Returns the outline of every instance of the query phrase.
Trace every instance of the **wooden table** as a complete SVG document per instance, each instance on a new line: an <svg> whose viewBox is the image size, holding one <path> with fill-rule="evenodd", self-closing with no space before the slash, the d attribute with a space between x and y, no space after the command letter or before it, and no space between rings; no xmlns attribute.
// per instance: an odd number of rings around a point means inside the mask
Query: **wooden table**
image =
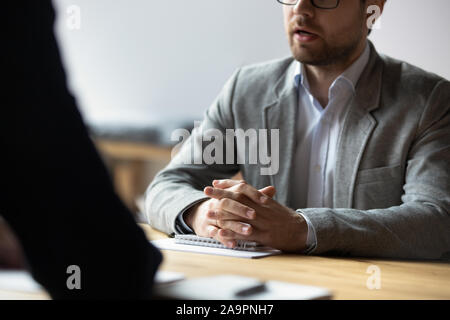
<svg viewBox="0 0 450 320"><path fill-rule="evenodd" d="M277 280L328 288L333 294L333 299L450 299L450 262L420 261L405 261L359 258L344 258L309 256L286 254L259 259L247 259L217 256L163 250L164 260L160 270L182 272L188 278L222 274L234 274L258 278L262 280ZM34 294L25 294L18 292L6 292L0 290L0 299L45 299L49 297L44 293ZM148 237L154 240L166 237L165 235L152 229L146 225L141 225ZM380 270L380 289L370 289L376 282L369 281L369 288L367 284L369 277L372 281L374 275L373 270Z"/></svg>
<svg viewBox="0 0 450 320"><path fill-rule="evenodd" d="M222 274L234 274L258 278L262 280L277 280L324 287L332 291L334 299L450 299L450 262L409 261L387 260L360 258L340 258L286 254L258 259L247 259L163 250L164 259L161 270L183 272L188 278ZM164 234L155 231L148 226L143 226L148 236L153 239L164 238ZM380 289L369 289L367 283L369 279L369 287L375 287L377 283L373 281L375 275L374 270L380 270Z"/></svg>

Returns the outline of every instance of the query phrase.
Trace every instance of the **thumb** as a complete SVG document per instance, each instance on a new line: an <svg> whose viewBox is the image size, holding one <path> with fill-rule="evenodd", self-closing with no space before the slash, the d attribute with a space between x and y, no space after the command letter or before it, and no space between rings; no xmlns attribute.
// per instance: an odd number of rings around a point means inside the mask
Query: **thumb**
<svg viewBox="0 0 450 320"><path fill-rule="evenodd" d="M276 191L275 187L271 186L270 186L263 188L259 190L262 193L267 196L271 198L275 195Z"/></svg>

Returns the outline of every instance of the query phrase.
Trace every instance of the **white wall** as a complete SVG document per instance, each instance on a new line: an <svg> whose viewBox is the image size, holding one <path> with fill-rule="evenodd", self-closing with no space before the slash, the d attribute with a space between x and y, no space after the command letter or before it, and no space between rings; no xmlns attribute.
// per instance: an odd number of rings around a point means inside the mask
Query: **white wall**
<svg viewBox="0 0 450 320"><path fill-rule="evenodd" d="M438 74L450 80L450 21L449 17L450 9L450 0L388 0L386 4L384 12L381 19L381 29L375 30L371 38L375 44L378 51L408 62L418 66L424 69Z"/></svg>
<svg viewBox="0 0 450 320"><path fill-rule="evenodd" d="M281 23L282 13L278 2L269 0L62 0L55 0L60 16L57 28L71 77L71 84L78 97L88 119L96 121L119 121L145 123L157 121L165 118L184 117L201 120L204 111L218 94L224 83L237 67L250 63L290 54ZM68 6L75 4L81 8L81 30L71 31L66 25L68 16L65 11Z"/></svg>
<svg viewBox="0 0 450 320"><path fill-rule="evenodd" d="M226 80L237 67L251 63L284 56L290 54L283 29L281 7L275 0L63 0L54 0L59 18L56 29L62 48L71 86L87 119L98 122L121 122L141 124L169 121L176 118L201 119L204 111L216 96ZM450 79L449 42L450 19L445 19L450 9L450 0L388 0L380 31L376 30L371 37L380 51L415 64ZM81 30L70 30L66 25L72 16L65 11L70 5L77 5L81 10Z"/></svg>

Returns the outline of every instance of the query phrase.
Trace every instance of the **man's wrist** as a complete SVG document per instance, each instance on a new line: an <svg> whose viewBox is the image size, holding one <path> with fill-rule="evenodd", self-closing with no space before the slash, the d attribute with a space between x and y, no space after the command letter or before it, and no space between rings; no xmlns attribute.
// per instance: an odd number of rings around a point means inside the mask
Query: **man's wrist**
<svg viewBox="0 0 450 320"><path fill-rule="evenodd" d="M200 207L206 200L204 200L200 202L195 204L191 207L186 210L182 215L182 217L187 226L191 229L194 230L194 223L197 212Z"/></svg>
<svg viewBox="0 0 450 320"><path fill-rule="evenodd" d="M300 210L297 210L297 213L301 215L306 222L308 228L306 240L306 244L305 248L304 253L307 254L314 250L316 248L317 244L317 238L316 234L315 229L308 217Z"/></svg>
<svg viewBox="0 0 450 320"><path fill-rule="evenodd" d="M175 233L178 234L194 234L195 232L193 227L195 218L194 219L194 215L197 209L198 205L199 205L209 199L205 198L204 198L194 202L189 205L178 214L175 221Z"/></svg>
<svg viewBox="0 0 450 320"><path fill-rule="evenodd" d="M198 204L197 204L187 210L182 214L182 218L186 224L189 228L193 229L193 217L195 212L198 207Z"/></svg>

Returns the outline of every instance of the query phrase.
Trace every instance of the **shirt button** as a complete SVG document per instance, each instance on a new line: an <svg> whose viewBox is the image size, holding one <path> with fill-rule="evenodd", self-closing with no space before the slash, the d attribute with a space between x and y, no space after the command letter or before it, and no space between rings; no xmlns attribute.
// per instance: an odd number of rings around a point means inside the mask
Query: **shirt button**
<svg viewBox="0 0 450 320"><path fill-rule="evenodd" d="M314 167L315 171L320 172L321 170L321 166L319 165L317 165Z"/></svg>

